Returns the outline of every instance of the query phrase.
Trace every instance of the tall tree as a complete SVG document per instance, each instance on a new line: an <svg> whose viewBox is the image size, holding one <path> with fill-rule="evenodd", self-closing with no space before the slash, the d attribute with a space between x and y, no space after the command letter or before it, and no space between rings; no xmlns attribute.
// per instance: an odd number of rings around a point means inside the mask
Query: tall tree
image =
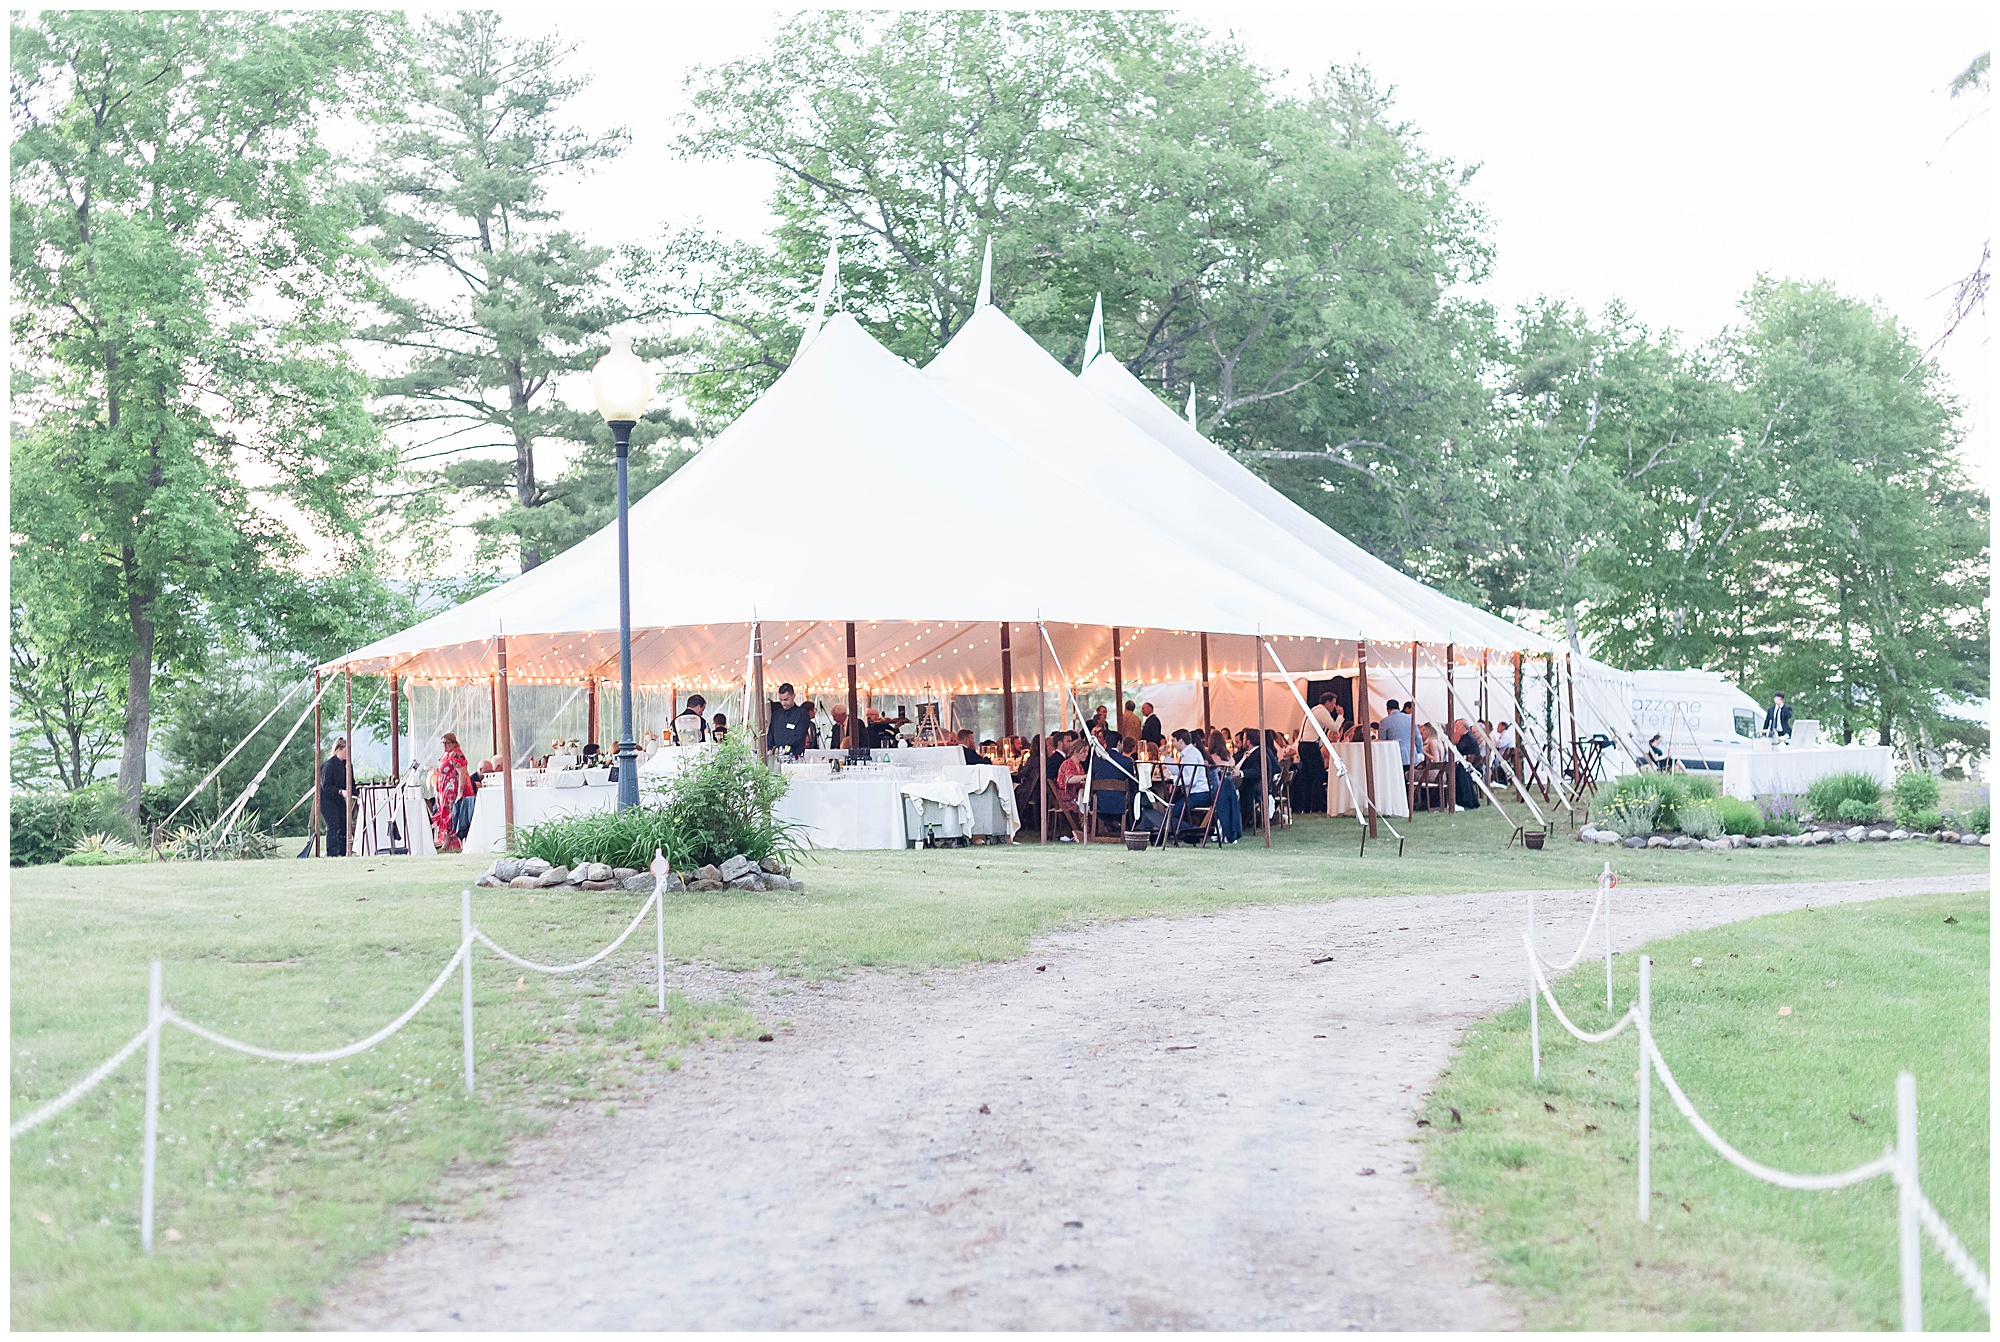
<svg viewBox="0 0 2000 1342"><path fill-rule="evenodd" d="M691 382L697 406L732 415L786 366L828 241L841 239L843 306L911 362L928 360L972 314L984 240L994 240L996 297L1053 354L1076 367L1093 298L1103 293L1111 352L1178 402L1197 383L1207 431L1268 468L1277 484L1378 551L1409 559L1482 510L1454 491L1452 457L1478 441L1486 399L1478 362L1462 355L1483 342L1488 314L1454 292L1488 264L1480 217L1462 193L1468 173L1428 153L1361 71L1330 71L1305 99L1283 98L1237 46L1160 15L1106 12L819 15L788 28L765 53L698 74L689 154L759 159L775 169L777 227L767 245L723 245L695 234L671 238L652 264L667 310L707 318L707 364Z"/></svg>
<svg viewBox="0 0 2000 1342"><path fill-rule="evenodd" d="M56 562L38 547L16 547L10 566L10 690L15 728L10 751L10 779L18 788L53 781L66 790L78 790L93 781L100 766L116 754L122 725L124 686L118 665L104 657L103 648L120 640L117 621L106 616L115 610L115 591L108 590L114 572L105 566L81 569ZM10 501L16 527L33 512L34 500L17 497Z"/></svg>
<svg viewBox="0 0 2000 1342"><path fill-rule="evenodd" d="M406 121L382 139L370 185L369 223L390 273L379 299L384 317L366 333L398 355L401 366L378 389L391 401L386 423L403 442L405 464L421 471L407 497L403 521L415 536L441 534L452 490L504 507L479 529L514 545L523 572L541 562L556 537L535 512L558 498L538 470L537 447L549 440L589 444L604 434L596 415L571 408L554 393L558 378L588 369L605 348L604 331L626 315L608 284L611 253L564 227L548 199L551 186L609 161L625 148L625 130L590 131L563 121L564 107L588 81L562 71L571 50L553 36L513 37L496 13L481 10L427 20L420 34ZM442 472L423 463L449 461Z"/></svg>
<svg viewBox="0 0 2000 1342"><path fill-rule="evenodd" d="M74 12L15 20L10 31L14 127L11 217L16 413L34 426L12 442L13 499L34 498L33 510L14 514L16 546L37 546L49 562L112 576L80 587L108 604L106 657L125 664L121 793L136 815L150 730L154 671L162 665L199 664L272 567L301 553L302 540L276 510L286 508L336 554L359 548L357 512L383 459L363 399L367 384L343 355L344 295L359 287L362 258L351 242L352 209L331 181L321 128L333 111L368 108L384 22L353 13Z"/></svg>

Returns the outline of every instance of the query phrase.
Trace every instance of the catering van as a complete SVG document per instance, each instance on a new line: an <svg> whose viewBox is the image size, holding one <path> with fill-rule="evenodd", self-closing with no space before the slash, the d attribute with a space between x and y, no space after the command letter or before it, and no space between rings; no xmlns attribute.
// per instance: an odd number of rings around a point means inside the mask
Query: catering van
<svg viewBox="0 0 2000 1342"><path fill-rule="evenodd" d="M1632 670L1631 706L1641 745L1658 733L1663 749L1690 772L1722 770L1726 751L1748 747L1760 732L1764 711L1755 700L1714 671Z"/></svg>

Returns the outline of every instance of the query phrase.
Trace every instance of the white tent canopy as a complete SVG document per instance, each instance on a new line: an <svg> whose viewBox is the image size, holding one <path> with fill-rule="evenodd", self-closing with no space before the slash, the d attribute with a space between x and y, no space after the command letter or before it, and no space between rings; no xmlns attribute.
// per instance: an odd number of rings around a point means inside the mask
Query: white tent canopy
<svg viewBox="0 0 2000 1342"><path fill-rule="evenodd" d="M856 681L863 690L907 696L1033 689L1040 618L1070 683L1158 683L1254 673L1260 631L1298 675L1354 667L1360 639L1402 644L1458 645L1459 657L1550 650L1545 639L1428 589L1348 543L1204 440L1108 358L1075 380L997 309L985 306L925 372L900 362L847 315L836 313L760 400L630 512L635 685L648 688L740 686L747 676L752 620L761 626L767 678L826 695L845 693L851 621ZM504 650L513 683L575 684L618 676L616 525L483 595L323 667L447 684L487 682ZM853 516L837 521L798 500L854 498ZM896 500L894 516L867 516L869 496ZM1002 671L1002 639L1012 637L1011 677Z"/></svg>

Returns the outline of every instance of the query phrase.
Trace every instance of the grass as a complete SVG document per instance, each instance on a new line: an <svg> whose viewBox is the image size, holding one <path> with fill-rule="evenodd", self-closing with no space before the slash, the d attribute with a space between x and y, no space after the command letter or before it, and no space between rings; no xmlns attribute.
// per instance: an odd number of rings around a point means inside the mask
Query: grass
<svg viewBox="0 0 2000 1342"><path fill-rule="evenodd" d="M1636 1040L1579 1044L1544 1014L1542 1082L1531 1080L1526 1004L1474 1027L1426 1109L1427 1169L1498 1280L1514 1288L1528 1329L1895 1329L1900 1320L1895 1188L1884 1178L1838 1192L1792 1192L1761 1183L1725 1163L1689 1128L1656 1082L1653 1101L1652 1227L1636 1220ZM1989 900L1986 894L1923 896L1770 916L1652 944L1655 1036L1687 1095L1719 1133L1751 1157L1798 1173L1845 1169L1879 1155L1895 1138L1894 1077L1904 1069L1917 1076L1922 1187L1980 1264L1989 1264ZM1987 1316L1926 1242L1923 1267L1926 1327L1986 1330ZM1601 965L1580 967L1558 985L1558 997L1582 1029L1604 1024ZM1636 957L1619 957L1620 1009L1636 989Z"/></svg>
<svg viewBox="0 0 2000 1342"><path fill-rule="evenodd" d="M525 976L484 952L475 960L481 1091L472 1103L459 1097L456 985L390 1042L343 1063L299 1068L222 1055L179 1031L165 1036L157 1253L136 1253L137 1171L143 1068L136 1060L60 1119L15 1143L12 1154L12 1322L18 1328L269 1327L300 1323L327 1283L479 1191L510 1142L566 1103L615 1104L638 1068L708 1039L741 1039L758 1028L745 1004L676 1002L665 1026L640 1011L650 994L643 935L580 982ZM166 960L166 998L187 1016L242 1038L287 1049L325 1048L367 1034L412 1002L457 945L459 893L487 860L444 858L20 868L11 874L13 1097L16 1116L60 1092L143 1025L147 958ZM1353 821L1307 820L1276 836L1275 850L1125 852L1115 846L828 854L802 865L806 896L729 894L676 896L667 924L669 959L818 976L869 966L918 968L1014 957L1043 932L1103 919L1365 895L1589 885L1607 852L1554 835L1546 852L1504 848L1505 831L1490 811L1410 822L1406 857L1386 841L1358 858ZM1617 850L1612 859L1627 885L1977 872L1986 854L1934 846L1671 853ZM580 956L608 941L636 907L631 895L478 891L479 923L504 945L545 962Z"/></svg>

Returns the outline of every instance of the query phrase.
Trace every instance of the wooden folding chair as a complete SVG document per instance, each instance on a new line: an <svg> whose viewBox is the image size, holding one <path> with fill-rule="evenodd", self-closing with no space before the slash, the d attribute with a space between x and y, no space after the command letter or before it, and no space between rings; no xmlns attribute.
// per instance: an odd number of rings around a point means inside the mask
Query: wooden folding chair
<svg viewBox="0 0 2000 1342"><path fill-rule="evenodd" d="M1121 804L1117 814L1119 821L1118 828L1111 838L1122 843L1126 817L1130 815L1132 782L1122 779L1094 779L1089 782L1088 791L1080 799L1085 812L1086 842L1094 842L1098 837L1099 821L1110 817L1096 805L1098 795L1118 794Z"/></svg>
<svg viewBox="0 0 2000 1342"><path fill-rule="evenodd" d="M1207 768L1209 790L1205 795L1208 800L1206 806L1187 805L1181 810L1179 823L1170 823L1171 839L1176 846L1184 846L1186 841L1181 837L1187 829L1198 826L1199 834L1194 842L1196 847L1205 847L1212 837L1220 841L1214 830L1219 789L1213 768Z"/></svg>

